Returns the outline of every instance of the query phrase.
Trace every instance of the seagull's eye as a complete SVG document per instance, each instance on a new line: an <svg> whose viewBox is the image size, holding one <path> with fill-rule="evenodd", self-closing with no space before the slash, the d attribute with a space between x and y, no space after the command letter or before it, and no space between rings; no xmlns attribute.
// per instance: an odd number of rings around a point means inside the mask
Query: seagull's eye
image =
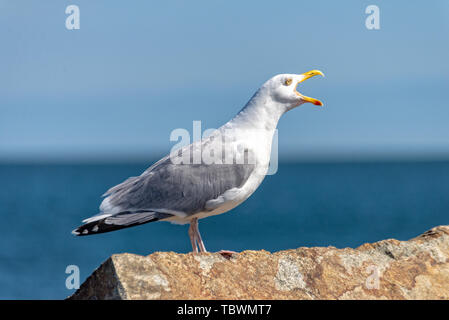
<svg viewBox="0 0 449 320"><path fill-rule="evenodd" d="M288 86L292 83L292 79L290 78L289 78L285 80L284 84L287 86Z"/></svg>

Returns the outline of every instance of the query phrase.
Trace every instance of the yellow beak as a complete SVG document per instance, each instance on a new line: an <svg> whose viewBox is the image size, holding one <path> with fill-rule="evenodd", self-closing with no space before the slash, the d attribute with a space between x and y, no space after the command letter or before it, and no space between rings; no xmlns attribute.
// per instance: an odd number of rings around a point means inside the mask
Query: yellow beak
<svg viewBox="0 0 449 320"><path fill-rule="evenodd" d="M302 74L303 78L298 82L298 84L308 79L317 75L320 75L324 77L324 75L321 71L317 70L312 70ZM312 103L315 105L323 106L323 104L320 100L313 98L305 96L297 92L297 94L301 96L302 100Z"/></svg>

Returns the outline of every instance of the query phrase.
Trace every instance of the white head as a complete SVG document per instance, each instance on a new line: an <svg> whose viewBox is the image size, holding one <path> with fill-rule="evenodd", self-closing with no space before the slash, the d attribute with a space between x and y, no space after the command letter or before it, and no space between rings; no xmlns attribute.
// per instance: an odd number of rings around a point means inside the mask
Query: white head
<svg viewBox="0 0 449 320"><path fill-rule="evenodd" d="M305 96L299 92L298 93L297 87L300 83L314 76L318 75L325 76L320 70L312 70L302 74L280 74L273 77L265 83L259 90L259 94L263 96L268 96L275 102L285 107L287 111L302 104L308 102L321 106L324 104L319 100Z"/></svg>

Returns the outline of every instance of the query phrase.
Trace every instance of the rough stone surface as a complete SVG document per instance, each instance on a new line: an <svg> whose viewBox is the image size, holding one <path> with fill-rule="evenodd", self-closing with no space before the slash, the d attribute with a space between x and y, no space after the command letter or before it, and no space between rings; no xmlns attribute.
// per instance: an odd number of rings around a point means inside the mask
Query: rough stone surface
<svg viewBox="0 0 449 320"><path fill-rule="evenodd" d="M95 271L69 299L449 299L449 226L438 226L409 241L387 240L365 244L355 249L349 248L339 249L332 247L301 248L272 253L265 251L246 251L233 255L229 260L217 253L197 254L179 254L171 252L156 252L146 257L127 253L112 256Z"/></svg>

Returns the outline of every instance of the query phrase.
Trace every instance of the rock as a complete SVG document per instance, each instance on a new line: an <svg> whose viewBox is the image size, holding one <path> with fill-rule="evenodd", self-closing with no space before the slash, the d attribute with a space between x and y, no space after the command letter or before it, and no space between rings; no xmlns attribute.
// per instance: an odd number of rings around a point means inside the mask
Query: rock
<svg viewBox="0 0 449 320"><path fill-rule="evenodd" d="M339 249L332 247L299 248L272 253L265 251L246 251L233 255L229 260L217 253L197 254L179 254L172 252L157 252L145 257L128 253L113 255L102 264L81 286L69 299L449 299L449 226L438 226L409 241L387 240L365 244L355 249L349 248Z"/></svg>

